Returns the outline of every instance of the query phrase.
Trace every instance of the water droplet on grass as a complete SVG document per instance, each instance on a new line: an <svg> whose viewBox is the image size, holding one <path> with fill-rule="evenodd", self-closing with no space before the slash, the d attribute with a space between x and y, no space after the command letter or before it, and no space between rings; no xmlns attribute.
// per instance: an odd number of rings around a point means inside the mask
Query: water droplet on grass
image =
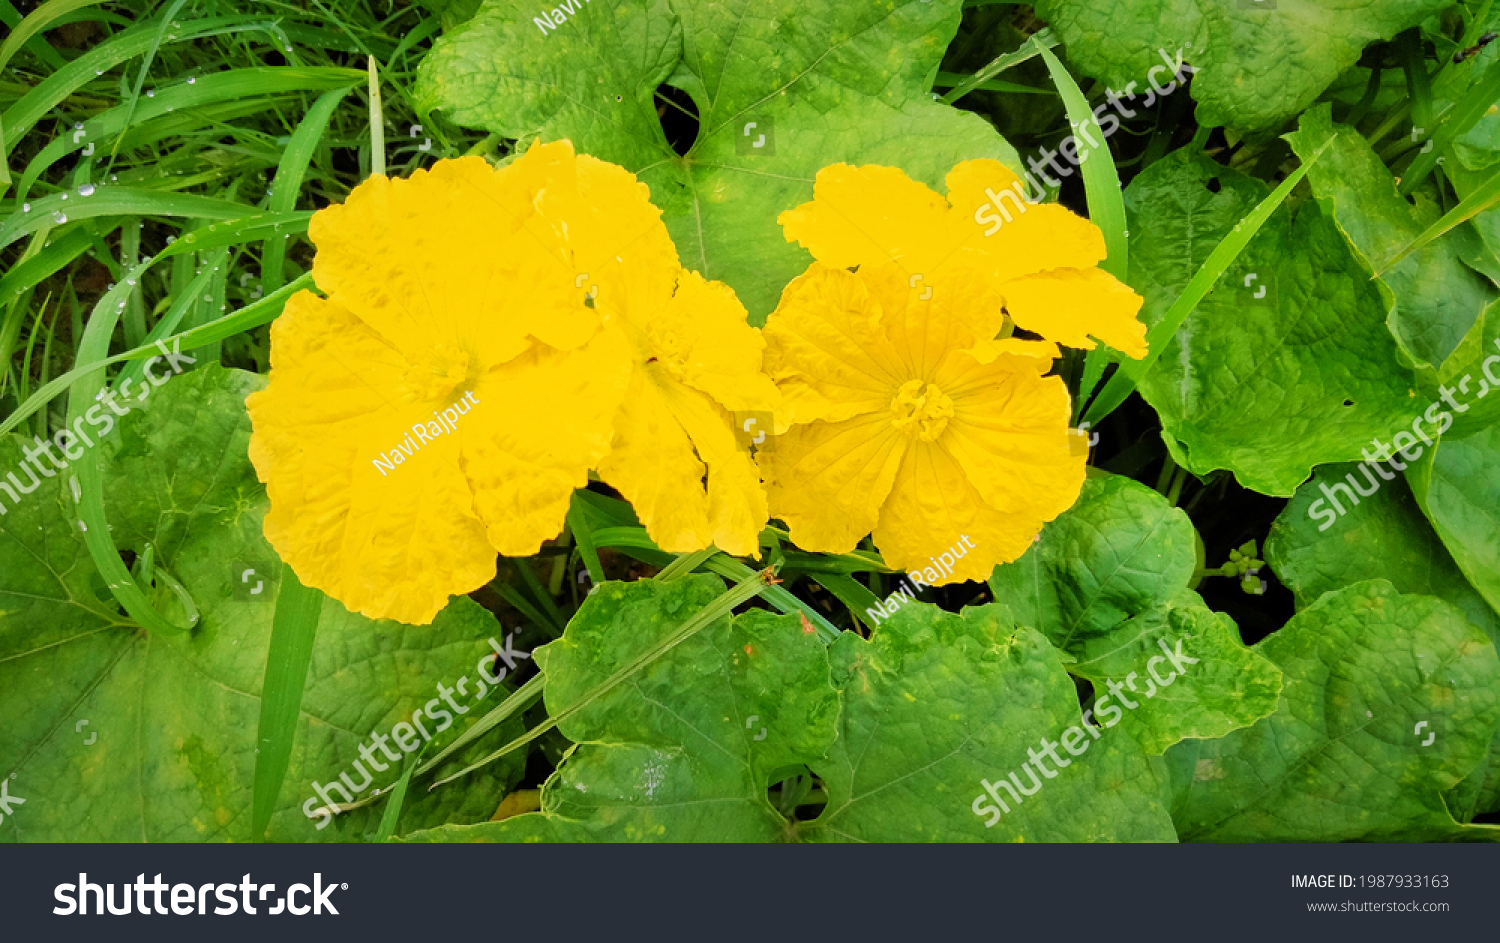
<svg viewBox="0 0 1500 943"><path fill-rule="evenodd" d="M87 197L93 195L95 191L95 187L93 184L85 183L78 188L78 194L82 197Z"/></svg>
<svg viewBox="0 0 1500 943"><path fill-rule="evenodd" d="M67 222L68 218L61 210L52 212L52 217L55 223L62 224Z"/></svg>

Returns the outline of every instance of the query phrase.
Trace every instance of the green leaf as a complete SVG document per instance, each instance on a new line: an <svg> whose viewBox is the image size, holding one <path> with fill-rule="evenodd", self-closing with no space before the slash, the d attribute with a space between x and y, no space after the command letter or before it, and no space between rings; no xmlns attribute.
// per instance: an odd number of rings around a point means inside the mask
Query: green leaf
<svg viewBox="0 0 1500 943"><path fill-rule="evenodd" d="M1178 464L1201 476L1226 467L1247 487L1268 494L1290 496L1317 464L1358 459L1373 437L1410 424L1413 381L1384 322L1386 307L1332 224L1311 204L1278 209L1210 294L1188 316L1140 384L1140 392L1162 417L1164 438ZM1133 243L1131 285L1146 298L1141 320L1155 326L1216 244L1232 235L1239 220L1265 197L1265 184L1199 155L1181 151L1153 164L1132 182L1126 194Z"/></svg>
<svg viewBox="0 0 1500 943"><path fill-rule="evenodd" d="M1409 468L1408 477L1415 498L1460 569L1491 607L1500 611L1500 474L1500 425L1492 425L1481 432L1463 439L1444 439Z"/></svg>
<svg viewBox="0 0 1500 943"><path fill-rule="evenodd" d="M1088 478L1075 506L1044 527L1037 543L1017 561L995 568L989 581L996 600L1011 607L1019 622L1037 629L1071 658L1067 671L1090 681L1101 698L1123 685L1126 699L1140 705L1129 712L1128 728L1152 755L1187 737L1218 737L1272 713L1281 686L1280 671L1245 647L1231 618L1208 610L1196 594L1186 590L1197 565L1194 530L1186 515L1153 490L1123 477ZM1178 651L1199 661L1174 668L1169 659Z"/></svg>
<svg viewBox="0 0 1500 943"><path fill-rule="evenodd" d="M1224 125L1250 130L1274 128L1312 103L1340 74L1355 64L1366 45L1389 38L1449 6L1448 0L1349 0L1335 4L1284 2L1279 5L1211 0L1039 0L1036 12L1062 36L1071 61L1081 70L1122 91L1134 80L1144 93L1153 67L1163 88L1170 79L1178 52L1198 69L1191 88L1198 103L1198 123L1205 127Z"/></svg>
<svg viewBox="0 0 1500 943"><path fill-rule="evenodd" d="M0 706L11 720L0 746L0 770L16 773L10 789L28 802L0 826L0 838L32 841L250 841L260 699L278 586L252 596L241 592L246 567L271 581L281 565L260 532L267 499L245 454L250 425L242 401L264 378L210 366L172 377L112 428L89 427L101 452L115 543L139 556L151 548L158 574L170 572L203 614L195 630L170 637L147 634L120 614L82 546L66 472L59 472L0 518ZM342 771L359 786L360 743L410 718L414 709L440 705L438 683L456 689L466 717L424 715L434 738L453 737L486 706L472 680L500 626L480 606L466 599L455 602L429 627L406 627L353 615L333 600L324 600L288 771L270 820L271 840L325 840L360 836L377 821L370 809L338 815L335 828L319 830L309 813L322 805L311 784L338 782ZM402 829L488 818L497 796L518 778L522 755L458 787L409 802ZM18 469L21 458L18 439L0 439L0 470ZM399 775L399 764L388 762L369 785L386 785ZM167 600L160 576L155 587L142 578L142 589Z"/></svg>
<svg viewBox="0 0 1500 943"><path fill-rule="evenodd" d="M828 805L820 817L803 828L814 841L1172 841L1176 838L1164 808L1162 761L1144 755L1136 742L1116 731L1086 726L1076 692L1057 651L1037 631L1016 627L1004 606L971 607L958 616L925 604L908 603L867 640L848 632L829 651L845 698L839 736L827 758L812 766L828 787ZM1008 812L993 804L982 782L1006 780L1012 774L1036 795L1014 797L996 783L996 794L1007 802ZM1040 772L1026 765L1036 755ZM1059 742L1071 743L1074 750L1060 750ZM1058 760L1046 758L1049 743Z"/></svg>
<svg viewBox="0 0 1500 943"><path fill-rule="evenodd" d="M1087 418L1095 425L1121 404L1150 371L1189 316L1230 267L1234 265L1249 244L1305 175L1310 165L1304 164L1243 216L1233 229L1222 237L1181 288L1172 295L1175 299L1165 313L1150 319L1147 336L1148 354L1140 360L1125 360L1087 411ZM1086 364L1085 381L1102 369L1102 362L1095 358L1091 364Z"/></svg>
<svg viewBox="0 0 1500 943"><path fill-rule="evenodd" d="M577 745L543 789L542 811L427 838L461 840L686 841L777 841L792 838L796 828L766 798L775 772L816 760L833 742L838 705L823 644L794 617L754 610L733 619L723 615L621 685L559 723L559 730ZM697 574L666 582L604 583L586 599L561 638L534 653L547 679L546 701L552 715L570 706L674 632L681 623L719 597L725 586L716 576Z"/></svg>
<svg viewBox="0 0 1500 943"><path fill-rule="evenodd" d="M1414 207L1397 193L1395 181L1365 140L1353 129L1331 122L1331 106L1324 103L1303 115L1298 131L1286 137L1296 153L1304 159L1331 141L1332 146L1307 176L1324 212L1335 220L1367 275L1388 268L1377 280L1390 315L1387 324L1404 352L1421 368L1439 372L1475 326L1487 305L1500 296L1492 285L1462 262L1449 242L1434 243L1389 267L1387 262L1420 237L1440 212L1430 202Z"/></svg>
<svg viewBox="0 0 1500 943"><path fill-rule="evenodd" d="M487 0L475 17L437 41L419 72L416 98L421 109L440 108L459 124L483 128L521 141L571 139L578 151L623 165L649 186L686 267L732 286L757 326L763 323L787 282L807 268L809 255L786 241L776 220L781 212L811 199L813 178L820 168L839 161L894 166L941 192L943 178L959 159L992 157L1020 169L1016 153L984 119L932 100L927 84L960 22L960 0L884 5L776 0L749 7L701 3L671 5L665 0L586 4L553 31L542 28L538 8L522 0ZM684 157L674 151L658 117L655 89L664 82L689 94L696 107L699 131Z"/></svg>
<svg viewBox="0 0 1500 943"><path fill-rule="evenodd" d="M1469 583L1419 508L1404 477L1382 467L1365 472L1357 465L1322 466L1313 479L1301 487L1273 525L1264 552L1281 582L1293 591L1301 608L1325 594L1367 579L1385 579L1400 593L1435 596L1459 607L1493 641L1500 645L1500 616ZM1458 821L1468 821L1475 812L1500 809L1500 733L1498 729L1489 760L1456 789L1467 793L1449 800ZM1334 488L1340 483L1346 487L1378 488L1367 495ZM1328 496L1336 498L1343 515L1338 515Z"/></svg>
<svg viewBox="0 0 1500 943"><path fill-rule="evenodd" d="M1457 606L1493 640L1500 639L1500 616L1469 583L1415 501L1404 476L1384 466L1364 472L1357 463L1319 467L1314 478L1302 486L1274 522L1265 544L1265 556L1280 581L1295 594L1298 607L1305 608L1324 594L1369 579L1387 579L1399 593L1435 596ZM1380 486L1372 495L1348 497L1353 484L1368 491L1374 482ZM1339 516L1327 496L1331 492L1345 513ZM1395 479L1385 482L1382 471Z"/></svg>
<svg viewBox="0 0 1500 943"><path fill-rule="evenodd" d="M1173 817L1185 841L1268 841L1431 840L1494 835L1496 826L1458 826L1444 801L1444 795L1484 761L1500 715L1500 661L1491 642L1454 607L1433 597L1399 594L1388 582L1376 579L1326 594L1254 648L1282 668L1286 679L1277 713L1260 723L1219 740L1186 742L1168 752L1175 790Z"/></svg>

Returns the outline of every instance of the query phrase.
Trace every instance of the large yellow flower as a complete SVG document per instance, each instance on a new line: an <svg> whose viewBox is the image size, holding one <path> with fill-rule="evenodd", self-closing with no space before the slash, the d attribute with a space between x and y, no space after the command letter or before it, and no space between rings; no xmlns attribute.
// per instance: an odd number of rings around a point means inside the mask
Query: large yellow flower
<svg viewBox="0 0 1500 943"><path fill-rule="evenodd" d="M902 570L924 570L950 550L957 563L931 584L986 578L994 565L1020 557L1042 525L1073 504L1084 480L1085 457L1068 430L1070 398L1061 378L1043 376L1052 363L1044 347L1019 340L991 343L1005 317L993 290L980 287L941 306L909 285L904 269L892 264L861 267L857 273L816 263L788 286L765 328L768 370L782 387L792 426L760 455L768 484L771 513L789 524L792 541L806 550L846 553L870 532L887 563Z"/></svg>
<svg viewBox="0 0 1500 943"><path fill-rule="evenodd" d="M369 616L426 625L454 594L472 591L494 577L496 554L527 556L560 532L572 492L598 467L633 500L649 531L671 550L752 546L765 519L765 498L744 446L734 440L725 409L775 409L776 390L760 372L760 341L729 289L684 271L647 189L623 168L585 156L565 141L536 146L499 171L478 157L444 161L403 181L374 176L313 218L314 278L326 296L295 294L272 329L272 370L268 387L248 400L254 431L249 452L272 502L264 527L269 540L302 580ZM627 397L653 395L667 403L660 412L621 408ZM671 470L670 487L689 490L670 503L654 493ZM689 482L696 451L709 466L706 492L701 464ZM744 349L734 358L719 355L718 344Z"/></svg>
<svg viewBox="0 0 1500 943"><path fill-rule="evenodd" d="M934 585L987 577L994 566L1021 557L1040 528L1075 502L1085 475L1086 451L1069 431L1070 397L1061 378L1046 376L1060 344L1092 348L1090 334L1135 357L1145 355L1144 327L1134 318L1143 300L1096 266L1105 253L1098 227L1060 207L1001 200L1011 219L1002 221L988 195L1016 185L1016 177L995 161L968 161L949 172L947 201L894 168L833 165L817 174L813 201L781 214L786 236L808 248L819 261L788 287L766 327L767 368L784 393L782 419L791 428L762 453L772 515L786 521L798 546L823 552L847 552L871 532L888 565L923 574ZM1043 339L1011 337L1016 326Z"/></svg>
<svg viewBox="0 0 1500 943"><path fill-rule="evenodd" d="M818 172L812 201L783 213L779 220L789 241L796 240L820 262L840 268L894 262L904 269L910 282L942 307L950 296L970 293L981 285L997 294L1017 327L1070 347L1092 349L1091 335L1135 359L1146 355L1145 326L1135 318L1143 299L1096 266L1107 255L1099 227L1056 204L1030 204L1022 200L1020 179L996 160L971 160L956 165L946 178L947 200L894 167L834 164Z"/></svg>

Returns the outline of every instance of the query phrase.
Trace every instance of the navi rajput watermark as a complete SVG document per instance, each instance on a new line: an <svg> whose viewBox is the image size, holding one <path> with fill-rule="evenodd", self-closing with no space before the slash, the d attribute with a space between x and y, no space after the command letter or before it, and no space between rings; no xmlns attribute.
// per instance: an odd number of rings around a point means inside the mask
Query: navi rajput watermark
<svg viewBox="0 0 1500 943"><path fill-rule="evenodd" d="M52 478L69 467L67 462L80 460L85 453L80 445L91 448L115 429L116 417L125 417L133 407L119 403L116 392L106 387L95 396L97 403L76 419L71 427L57 430L50 441L34 435L32 447L22 447L24 457L18 469L29 479L30 485L23 485L16 471L10 471L0 483L0 493L9 498L11 508L19 505L21 496L33 493L40 487L42 478ZM125 378L117 395L143 404L152 391L184 371L182 364L195 364L196 358L180 353L180 340L175 340L171 351L159 339L156 344L163 354L145 361L144 370L148 382L141 382L139 393L132 397L131 387L135 382L133 378ZM158 375L154 367L165 359L172 372ZM93 439L84 428L85 421L96 430ZM0 500L0 515L8 514L9 508ZM54 444L62 455L61 459L51 451ZM41 460L44 455L51 466Z"/></svg>
<svg viewBox="0 0 1500 943"><path fill-rule="evenodd" d="M1435 443L1423 427L1424 422L1434 426L1433 435L1441 436L1453 423L1452 413L1442 407L1443 403L1459 414L1469 411L1471 405L1457 401L1456 392L1468 396L1472 376L1466 373L1454 388L1441 383L1438 391L1442 401L1431 402L1424 412L1412 420L1410 433L1405 428L1395 433L1390 444L1375 437L1372 441L1374 452L1365 448L1360 452L1364 460L1358 467L1371 488L1367 491L1361 488L1354 473L1345 475L1348 482L1320 483L1319 487L1324 497L1314 501L1308 506L1308 517L1324 521L1319 526L1319 531L1325 531L1348 511L1338 499L1340 490L1351 507L1360 504L1360 497L1370 497L1378 491L1384 481L1394 480L1395 476L1384 469L1381 463L1388 463L1398 471L1404 471L1407 465L1399 461L1391 451L1393 447L1410 463L1419 459L1425 450L1418 440L1430 448ZM1491 368L1500 367L1500 354L1488 356L1481 364L1483 374L1474 400L1482 399L1492 390L1500 390L1500 369L1493 373ZM1500 350L1500 338L1494 342Z"/></svg>
<svg viewBox="0 0 1500 943"><path fill-rule="evenodd" d="M1007 199L1017 215L1024 214L1031 205L1041 202L1049 190L1060 187L1060 181L1050 177L1044 168L1049 167L1061 177L1070 177L1087 157L1090 151L1104 146L1103 142L1094 140L1087 127L1082 127L1062 141L1056 151L1045 147L1041 149L1041 158L1029 157L1026 162L1030 170L1012 185L997 192L987 188L988 203L981 204L974 212L974 222L987 227L984 236L993 236L1005 223L1013 221L1011 209L1006 206ZM1179 48L1171 59L1163 48L1157 51L1164 64L1152 66L1148 71L1150 86L1144 107L1149 107L1178 88L1178 82L1186 83L1185 76L1201 70L1184 62L1183 49ZM1132 81L1119 93L1106 88L1107 101L1094 109L1093 115L1106 142L1121 125L1121 120L1110 108L1127 117L1133 117L1138 113L1124 106L1121 98L1133 98L1137 83ZM1158 73L1170 73L1175 79L1164 86L1158 83ZM1060 165L1057 160L1060 155L1071 167ZM1038 183L1033 174L1039 175L1044 184ZM1080 146L1080 135L1088 147Z"/></svg>
<svg viewBox="0 0 1500 943"><path fill-rule="evenodd" d="M553 9L550 14L544 10L541 18L533 18L533 23L538 26L544 36L548 34L549 28L554 31L560 28L567 20L567 15L573 15L586 3L591 0L563 0L562 6Z"/></svg>
<svg viewBox="0 0 1500 943"><path fill-rule="evenodd" d="M974 799L971 809L976 816L990 816L984 827L993 827L1011 808L999 791L1003 787L1017 806L1038 792L1045 781L1055 779L1061 769L1071 765L1072 759L1061 756L1057 751L1059 744L1073 757L1082 756L1102 733L1091 717L1096 713L1100 719L1112 715L1103 724L1105 730L1114 726L1125 716L1119 706L1108 703L1112 696L1131 711L1141 705L1124 694L1126 689L1139 694L1134 684L1139 674L1131 671L1123 684L1113 679L1106 681L1110 694L1097 698L1094 707L1082 713L1082 726L1070 726L1057 741L1041 738L1041 754L1034 748L1027 748L1029 761L1021 766L1031 784L1030 788L1023 786L1015 771L995 783L982 779L979 786L985 791ZM1184 674L1186 667L1201 660L1184 654L1182 640L1176 640L1175 650L1169 647L1165 639L1157 639L1162 652L1148 660L1146 667L1151 679L1143 698L1153 698L1159 689L1168 687ZM1173 669L1164 677L1157 673L1157 664L1170 663ZM1048 769L1043 758L1050 758L1057 769Z"/></svg>
<svg viewBox="0 0 1500 943"><path fill-rule="evenodd" d="M380 453L382 457L371 460L383 477L413 456L422 446L456 430L456 420L467 413L480 402L470 390L466 395L452 406L443 409L441 413L433 411L434 421L419 422L413 425L403 441L390 451Z"/></svg>
<svg viewBox="0 0 1500 943"><path fill-rule="evenodd" d="M912 570L907 573L907 584L890 593L883 602L877 600L875 608L867 608L864 615L876 626L882 619L891 617L902 604L913 599L918 588L935 584L937 580L953 573L953 564L966 555L968 549L974 548L968 535L960 535L960 541L947 551L929 561L934 565L921 570Z"/></svg>
<svg viewBox="0 0 1500 943"><path fill-rule="evenodd" d="M423 716L436 723L435 732L440 733L452 726L454 713L466 714L489 694L517 665L517 659L528 660L531 654L512 649L515 632L507 635L504 647L492 637L488 641L494 653L482 656L475 666L480 678L478 691L473 702L461 706L453 698L454 693L467 696L468 675L461 678L453 688L439 682L435 687L439 694L414 711L407 720L396 723L387 735L377 731L371 735L369 744L361 743L357 751L376 773L390 768L376 754L377 750L393 764L400 765L405 755L415 751L433 736L422 723ZM320 820L316 828L322 831L340 810L330 793L337 793L345 805L350 804L373 784L373 775L359 760L353 764L361 780L357 785L348 772L340 772L338 781L331 781L325 785L314 780L311 787L318 796L308 798L302 807L305 817ZM487 666L499 665L502 660L506 666L493 674ZM399 755L386 744L393 740L402 751ZM440 698L453 712L438 706ZM323 806L310 809L320 798Z"/></svg>

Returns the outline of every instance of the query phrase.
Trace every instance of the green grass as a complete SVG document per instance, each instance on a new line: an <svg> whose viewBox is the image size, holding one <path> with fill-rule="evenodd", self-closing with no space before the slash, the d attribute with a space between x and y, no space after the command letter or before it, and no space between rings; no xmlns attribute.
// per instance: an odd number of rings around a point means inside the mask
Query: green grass
<svg viewBox="0 0 1500 943"><path fill-rule="evenodd" d="M0 127L8 172L0 181L0 415L11 417L38 388L78 367L83 332L95 317L112 318L116 311L93 311L112 283L132 279L101 353L118 354L164 334L198 328L274 292L307 271L312 253L305 236L308 212L344 197L383 158L388 174L405 175L424 164L470 150L483 138L416 112L408 95L413 71L439 28L438 15L420 6L354 0L234 4L209 0L178 0L142 7L53 2L29 13L0 56L13 54L0 89ZM230 366L267 370L266 318L206 344L202 352ZM27 403L24 412L39 435L61 420L62 394L69 385L49 387L47 401ZM373 55L379 74L384 147L374 150L366 58Z"/></svg>

